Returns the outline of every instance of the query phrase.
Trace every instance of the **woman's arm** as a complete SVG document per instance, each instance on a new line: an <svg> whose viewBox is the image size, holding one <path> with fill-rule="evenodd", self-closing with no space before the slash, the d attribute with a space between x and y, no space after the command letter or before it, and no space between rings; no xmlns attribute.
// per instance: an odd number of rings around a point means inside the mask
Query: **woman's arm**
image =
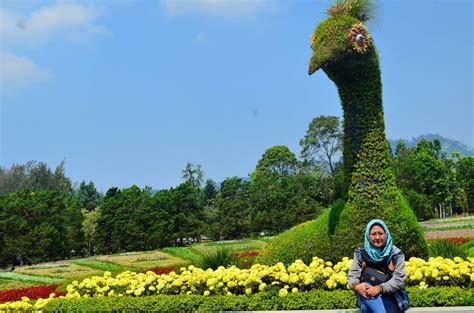
<svg viewBox="0 0 474 313"><path fill-rule="evenodd" d="M361 267L361 263L357 258L357 251L354 255L354 258L351 267L348 272L348 283L350 287L354 290L355 290L355 286L360 283L360 278L362 269Z"/></svg>
<svg viewBox="0 0 474 313"><path fill-rule="evenodd" d="M397 258L396 263L395 269L391 278L391 279L384 283L380 284L383 293L393 293L399 290L404 287L404 280L406 276L405 265L405 257L403 253L400 253Z"/></svg>

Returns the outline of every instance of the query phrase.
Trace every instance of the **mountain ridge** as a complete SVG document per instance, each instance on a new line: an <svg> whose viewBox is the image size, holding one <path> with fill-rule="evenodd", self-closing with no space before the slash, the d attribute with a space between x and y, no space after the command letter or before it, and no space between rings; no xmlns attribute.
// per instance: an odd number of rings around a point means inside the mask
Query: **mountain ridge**
<svg viewBox="0 0 474 313"><path fill-rule="evenodd" d="M425 135L421 135L414 137L410 140L404 139L388 139L391 149L394 153L396 151L396 147L399 141L399 140L403 140L406 146L410 148L415 147L420 141L424 139L431 142L436 139L440 140L442 151L447 152L449 156L453 152L460 152L464 156L474 156L474 148L468 146L459 141L445 137L439 134L432 134L430 133Z"/></svg>

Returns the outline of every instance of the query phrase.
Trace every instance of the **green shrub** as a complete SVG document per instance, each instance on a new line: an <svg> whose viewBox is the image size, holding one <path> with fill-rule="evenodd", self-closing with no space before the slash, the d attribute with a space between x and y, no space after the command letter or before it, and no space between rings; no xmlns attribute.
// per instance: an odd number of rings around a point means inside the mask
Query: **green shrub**
<svg viewBox="0 0 474 313"><path fill-rule="evenodd" d="M256 261L263 264L273 264L279 261L288 264L299 258L306 262L310 262L311 258L316 255L325 260L336 262L345 256L352 256L356 248L363 245L364 240L365 226L370 219L377 217L383 219L391 231L394 243L405 253L407 259L412 256L423 258L427 257L426 244L421 229L417 224L416 218L402 195L397 191L395 205L385 205L384 212L355 209L341 200L337 201L331 208L326 210L316 219L296 226L274 238L266 248L262 250ZM357 219L363 220L363 223L353 221Z"/></svg>
<svg viewBox="0 0 474 313"><path fill-rule="evenodd" d="M218 248L218 249L204 253L201 257L199 261L197 262L196 266L205 270L209 268L216 270L220 266L227 267L231 265L236 265L237 259L229 248Z"/></svg>
<svg viewBox="0 0 474 313"><path fill-rule="evenodd" d="M465 243L460 246L464 251L468 257L474 257L474 238Z"/></svg>
<svg viewBox="0 0 474 313"><path fill-rule="evenodd" d="M445 258L449 258L453 259L455 257L460 257L465 259L467 256L466 251L459 245L449 242L450 241L439 239L441 240L437 240L431 241L428 245L429 257L435 257L440 256Z"/></svg>
<svg viewBox="0 0 474 313"><path fill-rule="evenodd" d="M300 224L288 230L273 238L269 243L267 247L262 250L256 258L256 263L271 265L282 262L288 265L297 259L301 259L307 264L311 263L313 256L317 255L314 251L315 242L314 237L315 232L320 228L329 223L329 214L331 209L326 209L317 219ZM332 207L343 207L345 202L339 201Z"/></svg>
<svg viewBox="0 0 474 313"><path fill-rule="evenodd" d="M102 311L182 311L213 311L278 310L352 309L357 307L354 293L349 290L327 291L318 290L309 292L291 293L284 297L279 297L276 289L273 292L260 293L251 295L229 296L204 296L190 295L168 296L164 295L143 297L108 297L73 299L56 299L49 302L44 311L48 312L73 311L89 312L94 311L98 308ZM467 306L474 305L473 289L464 289L457 287L433 287L428 289L411 288L407 289L413 307L454 306Z"/></svg>

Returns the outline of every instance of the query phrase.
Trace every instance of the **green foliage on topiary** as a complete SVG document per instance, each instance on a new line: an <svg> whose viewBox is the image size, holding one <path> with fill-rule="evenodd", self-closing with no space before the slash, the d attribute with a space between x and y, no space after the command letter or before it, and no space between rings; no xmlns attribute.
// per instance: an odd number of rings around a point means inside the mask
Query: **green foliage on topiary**
<svg viewBox="0 0 474 313"><path fill-rule="evenodd" d="M261 311L283 310L350 309L356 309L356 298L353 292L349 290L343 290L329 291L317 290L309 292L291 293L284 297L279 297L276 288L274 291L249 295L227 296L174 295L170 296L165 295L141 297L105 297L74 299L54 299L45 307L44 312L96 312L98 307L103 312L141 311L156 312L177 311L181 312L196 311L242 311L246 310ZM420 289L416 287L407 288L412 307L470 306L474 304L473 290L456 287L432 287L425 289Z"/></svg>
<svg viewBox="0 0 474 313"><path fill-rule="evenodd" d="M306 257L312 254L324 259L337 260L344 256L352 255L357 247L362 245L366 225L372 218L379 218L385 221L391 231L395 244L401 248L407 256L427 257L427 249L422 230L417 224L416 217L396 186L388 144L386 139L382 103L382 86L378 56L372 39L363 22L368 19L367 10L370 1L345 0L337 2L335 6L328 10L330 17L320 23L311 36L311 46L313 53L309 67L309 75L321 68L337 86L344 114L343 157L345 189L347 193L347 199L344 209L337 204L313 223L313 227L296 227L276 239L265 253L269 260L273 260L273 255L280 255L270 250L287 251L294 251L293 246L298 244L301 248L295 251L293 259ZM289 237L306 242L314 241L303 248L300 243L292 243Z"/></svg>
<svg viewBox="0 0 474 313"><path fill-rule="evenodd" d="M270 265L278 262L282 262L286 264L290 264L297 259L301 259L307 264L311 263L313 257L318 255L314 253L318 248L322 248L319 244L327 244L325 251L331 254L329 241L315 240L315 233L328 234L328 224L333 230L337 225L337 219L332 219L333 224L330 223L331 218L331 214L340 213L344 207L344 202L340 199L331 208L324 211L316 220L312 220L298 225L282 233L276 237L269 243L267 247L262 250L255 260L258 263ZM326 257L322 259L332 259Z"/></svg>

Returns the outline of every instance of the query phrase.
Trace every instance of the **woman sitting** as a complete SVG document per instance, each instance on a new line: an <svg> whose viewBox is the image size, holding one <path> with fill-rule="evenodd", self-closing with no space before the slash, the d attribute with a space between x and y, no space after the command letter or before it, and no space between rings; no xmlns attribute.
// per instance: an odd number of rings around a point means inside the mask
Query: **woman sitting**
<svg viewBox="0 0 474 313"><path fill-rule="evenodd" d="M355 253L354 260L348 274L348 282L351 287L356 293L357 299L357 303L360 308L362 313L370 312L379 313L405 312L408 308L409 300L404 288L405 270L405 257L402 251L394 245L393 245L389 230L383 221L379 219L374 219L369 222L366 228L364 248L358 248Z"/></svg>

